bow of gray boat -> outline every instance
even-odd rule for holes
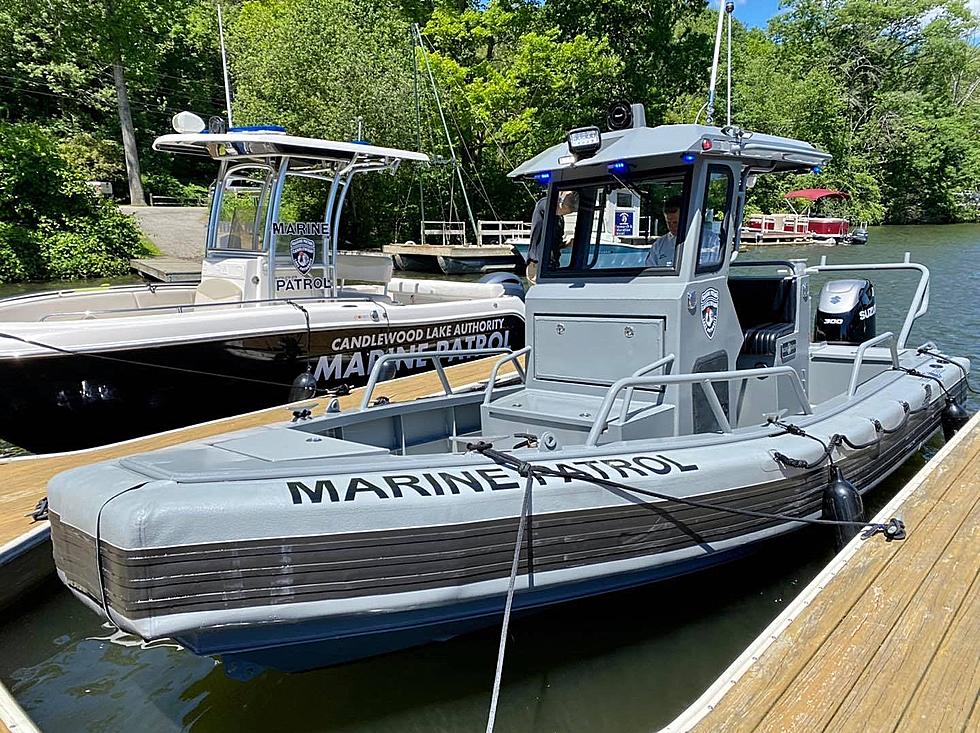
[[[524,610],[686,573],[736,557],[764,540],[831,512],[843,477],[863,493],[889,475],[939,429],[956,430],[969,361],[943,354],[933,342],[909,347],[911,328],[929,307],[929,270],[911,261],[862,265],[735,261],[745,193],[761,173],[813,169],[830,157],[801,141],[690,124],[647,128],[634,108],[634,126],[616,131],[580,130],[514,171],[548,185],[548,216],[537,283],[527,294],[527,347],[500,360],[526,360],[522,384],[447,394],[407,404],[383,404],[378,380],[392,355],[378,358],[361,409],[310,417],[75,470],[56,477],[48,488],[58,574],[79,598],[120,628],[148,639],[171,637],[198,654],[218,655],[238,674],[253,665],[302,670],[456,635],[498,619],[511,581],[516,585],[515,609]],[[901,271],[917,279],[905,317],[875,299],[874,279]],[[875,319],[884,307],[901,326],[879,334]],[[522,516],[527,519],[516,577],[510,571]],[[623,211],[607,218],[607,199],[625,190]],[[440,366],[454,351],[412,354]],[[810,282],[839,272],[816,295]],[[560,202],[574,191],[572,213]],[[666,233],[651,223],[663,214]]]

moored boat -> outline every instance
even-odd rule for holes
[[[850,197],[844,192],[822,188],[812,188],[789,191],[784,196],[792,209],[794,200],[807,202],[806,208],[798,213],[794,208],[791,213],[751,215],[746,222],[742,234],[746,242],[761,244],[768,242],[792,243],[797,242],[823,244],[862,245],[868,242],[867,226],[861,225],[852,228],[850,220],[846,217],[814,214],[811,209],[820,202],[830,200],[845,200]]]
[[[120,628],[148,640],[169,637],[198,654],[219,656],[236,675],[261,666],[295,670],[335,663],[446,637],[497,621],[513,582],[513,609],[522,611],[682,574],[732,559],[767,540],[822,516],[860,525],[860,512],[840,512],[895,470],[940,428],[955,429],[969,361],[944,355],[931,341],[916,349],[907,344],[913,324],[928,308],[929,271],[913,262],[809,266],[803,261],[733,262],[749,175],[812,169],[830,156],[801,141],[705,125],[644,126],[640,113],[633,127],[611,132],[585,128],[515,169],[515,178],[549,174],[549,212],[563,191],[579,192],[575,233],[568,243],[556,216],[547,221],[542,269],[527,296],[527,347],[500,360],[528,359],[523,385],[499,387],[492,377],[484,390],[377,407],[371,400],[388,355],[377,361],[361,407],[78,469],[56,477],[48,488],[58,574],[78,598]],[[638,195],[642,217],[677,213],[674,238],[648,237],[628,251],[603,245],[604,200],[625,183]],[[920,278],[899,331],[877,333],[873,276],[896,271],[912,272]],[[827,282],[815,306],[810,276],[841,271],[852,278]],[[444,359],[434,350],[416,358]]]
[[[338,250],[339,231],[345,199],[357,174],[395,170],[402,164],[425,163],[425,154],[363,144],[296,137],[276,129],[261,128],[220,133],[186,132],[162,136],[153,144],[156,150],[211,157],[221,164],[211,206],[201,283],[192,285],[137,285],[37,293],[0,300],[0,438],[35,452],[67,450],[102,444],[286,402],[296,379],[307,395],[342,385],[363,384],[380,354],[435,349],[520,348],[523,337],[523,287],[515,276],[477,283],[393,278],[390,256]],[[427,363],[408,358],[388,366],[402,374],[429,367]]]

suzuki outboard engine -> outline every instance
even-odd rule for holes
[[[876,306],[873,284],[868,280],[864,279],[832,280],[822,287],[814,328],[814,342],[826,341],[830,343],[859,344],[876,336]]]

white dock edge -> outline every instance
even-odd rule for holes
[[[0,722],[12,733],[40,733],[40,729],[34,724],[5,687],[0,683]]]
[[[677,733],[690,730],[715,708],[724,696],[736,683],[758,660],[765,651],[814,600],[833,578],[839,573],[866,541],[857,536],[848,543],[813,580],[716,680],[700,697],[674,720],[662,729],[659,733]],[[885,523],[893,516],[900,516],[899,508],[905,501],[980,422],[980,410],[969,421],[878,513],[871,521]]]

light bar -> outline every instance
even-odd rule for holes
[[[579,158],[589,157],[595,154],[601,148],[601,134],[599,128],[594,126],[580,128],[574,129],[568,132],[567,137],[569,151]]]
[[[534,179],[539,183],[543,185],[547,185],[550,181],[551,177],[551,173],[548,171],[544,171],[534,175]]]
[[[627,173],[629,170],[629,164],[625,161],[616,161],[608,166],[608,171],[615,175],[619,175]]]

